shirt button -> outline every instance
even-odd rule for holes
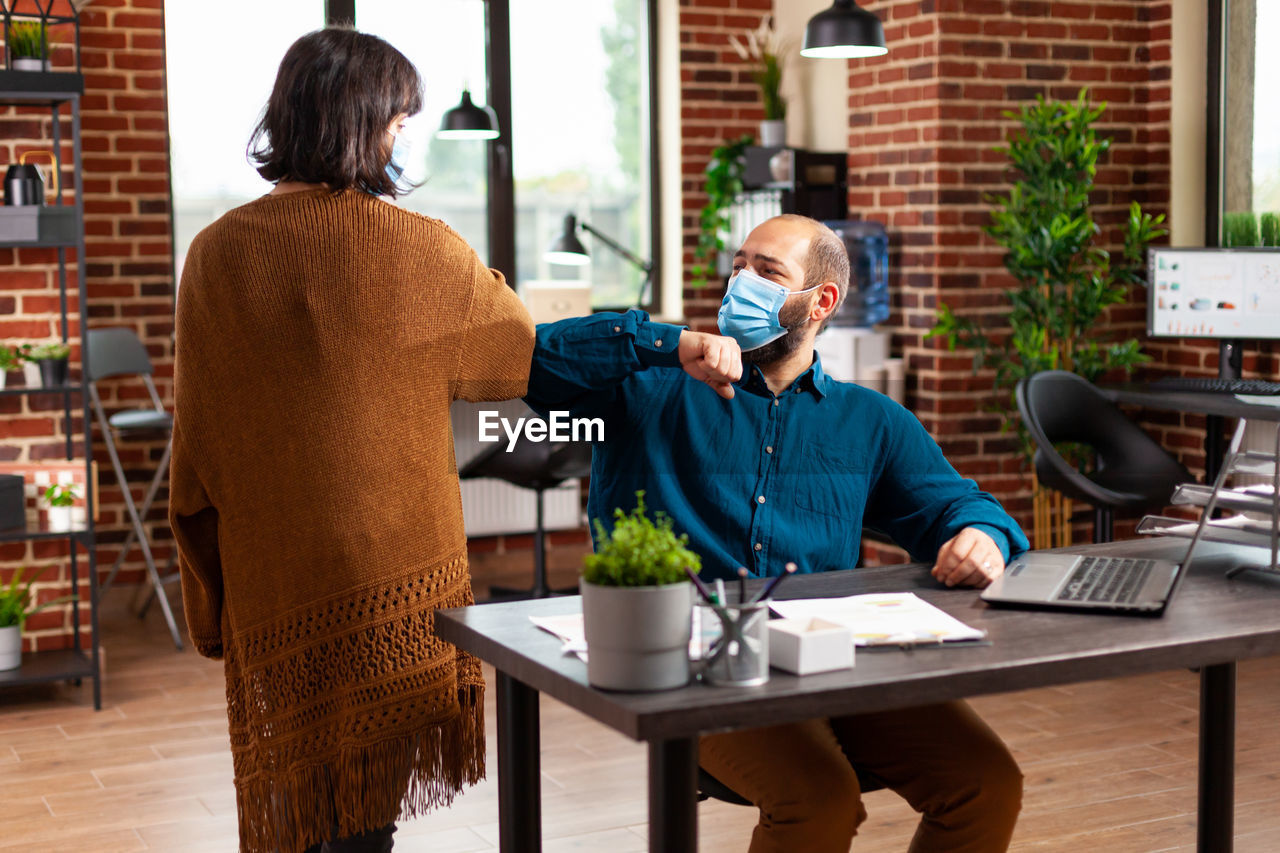
[[[780,401],[776,398],[773,400],[773,404],[776,408],[776,406],[780,405]]]
[[[755,543],[754,548],[754,550],[758,552],[762,550],[762,544],[760,543]]]
[[[766,500],[764,495],[763,497],[763,495],[757,497],[757,502],[760,504],[764,504]]]
[[[765,450],[767,454],[772,454],[773,452],[773,447],[768,445],[765,449]]]
[[[616,333],[621,331],[621,327],[619,326],[614,326],[612,330]]]
[[[663,341],[660,339],[658,339],[654,341],[655,345],[655,346],[660,347],[663,345]]]

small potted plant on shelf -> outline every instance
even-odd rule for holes
[[[757,29],[746,32],[742,40],[733,35],[729,36],[730,43],[741,58],[754,64],[751,75],[760,90],[764,119],[760,125],[760,145],[764,147],[782,147],[786,145],[786,99],[781,93],[783,70],[783,55],[786,48],[773,28],[772,15],[764,15]]]
[[[65,343],[52,342],[34,346],[24,345],[21,351],[24,358],[37,366],[40,385],[46,388],[58,388],[66,385],[68,379],[70,347]],[[32,376],[28,375],[28,382],[30,385]]]
[[[12,69],[20,71],[44,71],[48,69],[48,48],[47,29],[43,23],[38,21],[15,21],[10,25],[8,37]]]
[[[7,346],[0,346],[0,391],[7,385],[7,374],[12,371],[19,371],[23,369],[24,359],[16,352],[11,348]]]
[[[39,577],[43,569],[38,570],[23,583],[25,569],[19,566],[7,585],[0,584],[0,671],[16,669],[21,666],[21,634],[27,618],[50,607],[74,600],[76,596],[64,596],[34,606],[31,586]]]
[[[616,508],[613,529],[607,532],[599,519],[594,522],[596,537],[595,553],[585,556],[580,585],[588,660],[588,682],[598,688],[634,691],[653,691],[683,687],[690,679],[688,648],[691,634],[692,588],[685,570],[700,571],[701,559],[687,548],[687,535],[675,535],[670,518],[659,512],[654,520],[647,518],[642,491],[636,493],[637,505],[630,514]]]
[[[74,503],[79,496],[78,487],[73,484],[55,484],[49,486],[44,493],[45,500],[48,505],[48,529],[54,531],[67,531],[73,528],[72,512]]]

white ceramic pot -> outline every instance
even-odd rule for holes
[[[24,71],[46,71],[48,66],[47,60],[33,57],[20,57],[12,59],[12,66],[13,70]]]
[[[759,142],[762,147],[784,147],[786,143],[786,125],[785,120],[768,120],[760,122],[760,137]]]
[[[0,370],[0,390],[3,390],[5,388],[7,379],[8,371],[6,370]]]
[[[18,669],[21,664],[21,626],[14,625],[0,628],[0,671]]]
[[[68,531],[72,529],[73,525],[73,506],[51,506],[47,509],[48,523],[48,528],[52,531]]]
[[[685,686],[690,680],[688,650],[691,632],[693,586],[687,581],[663,586],[639,587],[597,586],[584,580],[579,583],[583,598],[584,625],[588,657],[588,681],[593,686],[605,689],[629,691],[659,691]]]
[[[24,361],[22,368],[25,386],[29,388],[41,387],[41,376],[38,364],[31,361]]]

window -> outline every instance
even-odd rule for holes
[[[407,3],[402,0],[360,0],[356,5],[356,25],[360,30],[386,39],[416,65],[424,82],[424,109],[408,123],[407,132],[411,146],[411,162],[406,164],[408,179],[424,182],[418,189],[396,200],[398,205],[447,222],[484,258],[488,258],[487,156],[486,141],[437,140],[434,135],[444,112],[458,104],[464,86],[474,91],[478,102],[484,103],[486,86],[484,3],[477,0],[434,0],[430,3]]]
[[[191,3],[165,2],[176,264],[178,275],[193,235],[227,211],[270,190],[245,159],[245,146],[269,94],[280,59],[294,39],[325,24],[326,5],[335,18],[353,17],[359,28],[388,40],[417,65],[425,83],[424,110],[409,125],[412,152],[408,175],[423,185],[395,203],[448,222],[485,258],[504,257],[501,247],[515,245],[514,269],[503,270],[513,281],[578,280],[590,282],[596,308],[624,308],[638,303],[646,275],[637,267],[588,234],[579,233],[592,258],[584,267],[553,266],[543,258],[569,212],[644,260],[656,261],[652,237],[656,226],[651,119],[651,12],[647,0],[434,0],[430,3],[406,3],[401,0],[279,0],[269,3],[229,0],[214,17]],[[511,103],[511,126],[497,143],[437,140],[434,133],[444,112],[458,103],[465,86],[477,102]],[[658,304],[656,280],[645,303]],[[510,23],[489,31],[493,20]]]
[[[578,234],[590,253],[591,264],[580,267],[549,265],[543,255],[561,233],[564,215],[571,213],[642,258],[652,259],[653,181],[650,173],[648,12],[646,0],[511,0],[511,63],[516,213],[517,276],[519,281],[580,279],[591,283],[594,308],[625,308],[639,303],[645,273],[589,235]]]
[[[249,136],[269,95],[280,60],[287,49],[299,36],[324,26],[324,6],[320,0],[274,0],[270,3],[230,0],[218,6],[218,14],[211,14],[207,5],[171,0],[165,3],[165,29],[176,274],[180,275],[189,245],[199,231],[231,209],[262,195],[271,188],[246,161],[245,152]]]

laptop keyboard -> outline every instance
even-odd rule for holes
[[[1126,558],[1099,558],[1089,557],[1083,559],[1056,597],[1057,601],[1074,602],[1131,603],[1135,601],[1154,565],[1155,560]]]

